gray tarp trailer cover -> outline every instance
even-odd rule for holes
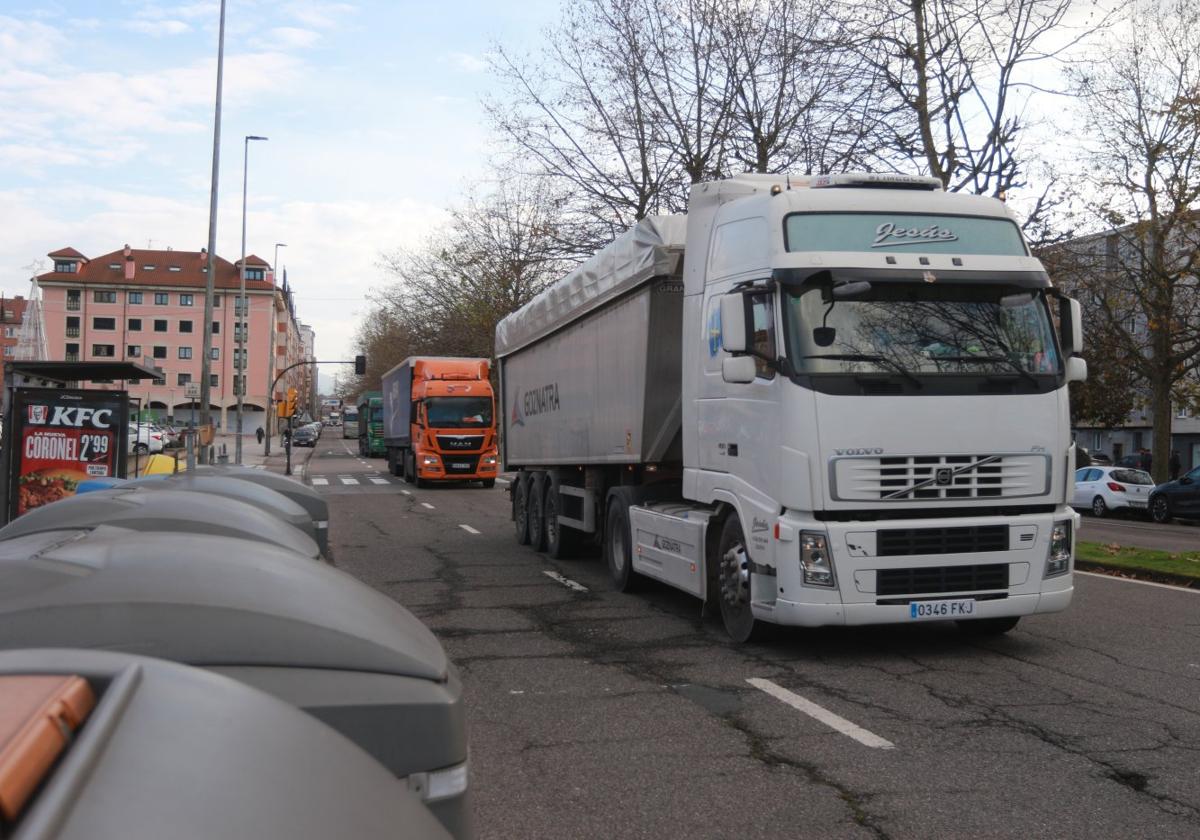
[[[5,692],[34,676],[61,675],[82,677],[97,701],[58,763],[51,766],[15,820],[4,826],[3,836],[15,840],[117,840],[247,838],[258,840],[328,840],[332,838],[433,840],[450,836],[414,793],[360,749],[333,730],[278,699],[217,674],[156,659],[106,651],[37,649],[0,652],[0,707],[5,706]]]
[[[417,791],[457,838],[470,836],[467,796],[467,742],[460,680],[435,636],[405,608],[352,577],[325,564],[297,562],[295,554],[263,543],[212,536],[146,533],[103,527],[36,534],[0,542],[0,647],[94,647],[130,651],[216,670],[296,705],[349,737]]]

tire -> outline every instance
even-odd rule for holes
[[[484,489],[490,489],[494,488],[496,481],[493,477],[490,479],[485,479],[481,482]]]
[[[715,559],[717,565],[717,593],[722,619],[726,632],[735,643],[741,644],[762,639],[766,632],[766,625],[754,618],[751,605],[749,560],[741,525],[735,513],[726,518],[721,534]]]
[[[149,453],[149,447],[147,444],[139,442],[134,444],[133,450],[136,454],[145,455]]]
[[[545,484],[543,503],[544,530],[546,537],[546,550],[549,556],[555,559],[564,559],[574,554],[576,542],[574,529],[561,525],[557,519],[559,512],[559,481],[548,475]]]
[[[545,481],[543,472],[532,473],[527,486],[529,535],[529,545],[537,552],[545,551],[546,545],[545,519],[543,506]]]
[[[514,480],[513,489],[513,519],[516,532],[517,541],[519,545],[528,545],[530,541],[529,535],[528,480],[524,473],[519,473]]]
[[[1150,515],[1154,522],[1161,524],[1167,524],[1171,522],[1172,518],[1170,503],[1166,496],[1159,495],[1151,499],[1150,504]]]
[[[615,589],[620,592],[633,592],[639,585],[639,576],[632,568],[631,534],[628,508],[623,498],[614,495],[609,502],[605,523],[603,546],[603,552]]]
[[[395,449],[389,448],[387,451],[387,464],[389,474],[396,476],[400,474],[398,467]]]
[[[961,633],[971,636],[993,636],[1002,635],[1015,628],[1020,620],[1019,616],[997,618],[962,620],[956,622]]]
[[[1103,518],[1108,512],[1107,506],[1103,498],[1097,495],[1092,501],[1091,510],[1092,515],[1098,518]]]
[[[410,485],[415,483],[415,460],[410,451],[402,450],[401,456],[403,463],[402,462],[403,480]]]

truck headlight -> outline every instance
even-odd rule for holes
[[[834,572],[827,547],[826,535],[818,532],[801,532],[801,564],[804,584],[827,587],[832,587],[836,585]]]
[[[495,466],[498,460],[497,456],[491,455],[482,457],[482,464],[485,466]]]
[[[436,468],[440,466],[440,460],[437,455],[426,454],[422,456],[422,466]]]
[[[1055,522],[1052,530],[1045,572],[1045,578],[1060,575],[1069,570],[1072,553],[1072,524],[1070,520]]]

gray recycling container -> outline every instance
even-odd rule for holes
[[[233,465],[196,466],[193,471],[197,475],[215,475],[243,480],[269,488],[282,494],[305,509],[314,523],[317,533],[317,541],[323,554],[328,555],[328,537],[329,509],[327,501],[315,489],[293,478],[264,470]]]
[[[316,542],[317,530],[312,520],[304,508],[276,491],[267,487],[232,478],[213,475],[199,475],[185,472],[163,478],[153,476],[129,481],[123,487],[138,488],[152,492],[169,488],[223,496],[260,509],[277,517],[300,530]]]
[[[328,727],[270,695],[214,673],[156,659],[104,651],[35,649],[0,652],[0,707],[16,676],[79,676],[87,682],[96,701],[75,738],[42,776],[43,782],[2,835],[13,840],[53,837],[57,840],[103,840],[251,838],[258,840],[326,840],[330,838],[434,840],[451,836],[414,793],[359,748]]]
[[[0,540],[41,532],[71,528],[93,528],[106,525],[139,531],[157,531],[178,534],[210,534],[265,542],[290,550],[306,558],[320,560],[317,543],[293,526],[264,511],[221,496],[177,490],[117,487],[71,497],[31,510],[0,529]]]
[[[92,647],[131,652],[199,666],[233,677],[303,709],[357,743],[417,792],[456,838],[471,837],[467,796],[467,744],[461,682],[435,636],[405,608],[352,577],[326,564],[299,562],[292,552],[263,543],[216,536],[138,532],[103,527],[39,533],[0,542],[0,648],[51,647]]]

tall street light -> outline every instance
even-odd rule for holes
[[[237,436],[235,440],[235,463],[241,465],[243,461],[243,404],[246,381],[245,377],[246,361],[245,342],[247,309],[246,288],[246,241],[248,166],[248,147],[250,141],[265,141],[269,139],[263,136],[247,135],[244,139],[242,229],[240,275],[240,292],[237,316],[237,336],[238,352],[235,364],[235,381],[237,397]]]
[[[203,335],[201,367],[201,426],[206,426],[211,422],[210,411],[210,382],[214,281],[216,265],[215,258],[221,122],[224,37],[226,1],[221,0],[220,7],[212,166],[210,194],[209,232],[208,236]],[[201,450],[201,463],[205,462],[205,450]]]
[[[274,376],[274,367],[276,356],[274,345],[276,336],[272,312],[271,339],[269,343],[268,380],[267,409],[266,434],[264,440],[264,456],[269,456],[271,452],[271,441],[274,431],[274,421],[276,414],[275,410],[273,388],[271,384]],[[275,243],[275,253],[272,265],[274,273],[273,283],[278,281],[279,274],[279,248],[287,247],[287,243]]]

